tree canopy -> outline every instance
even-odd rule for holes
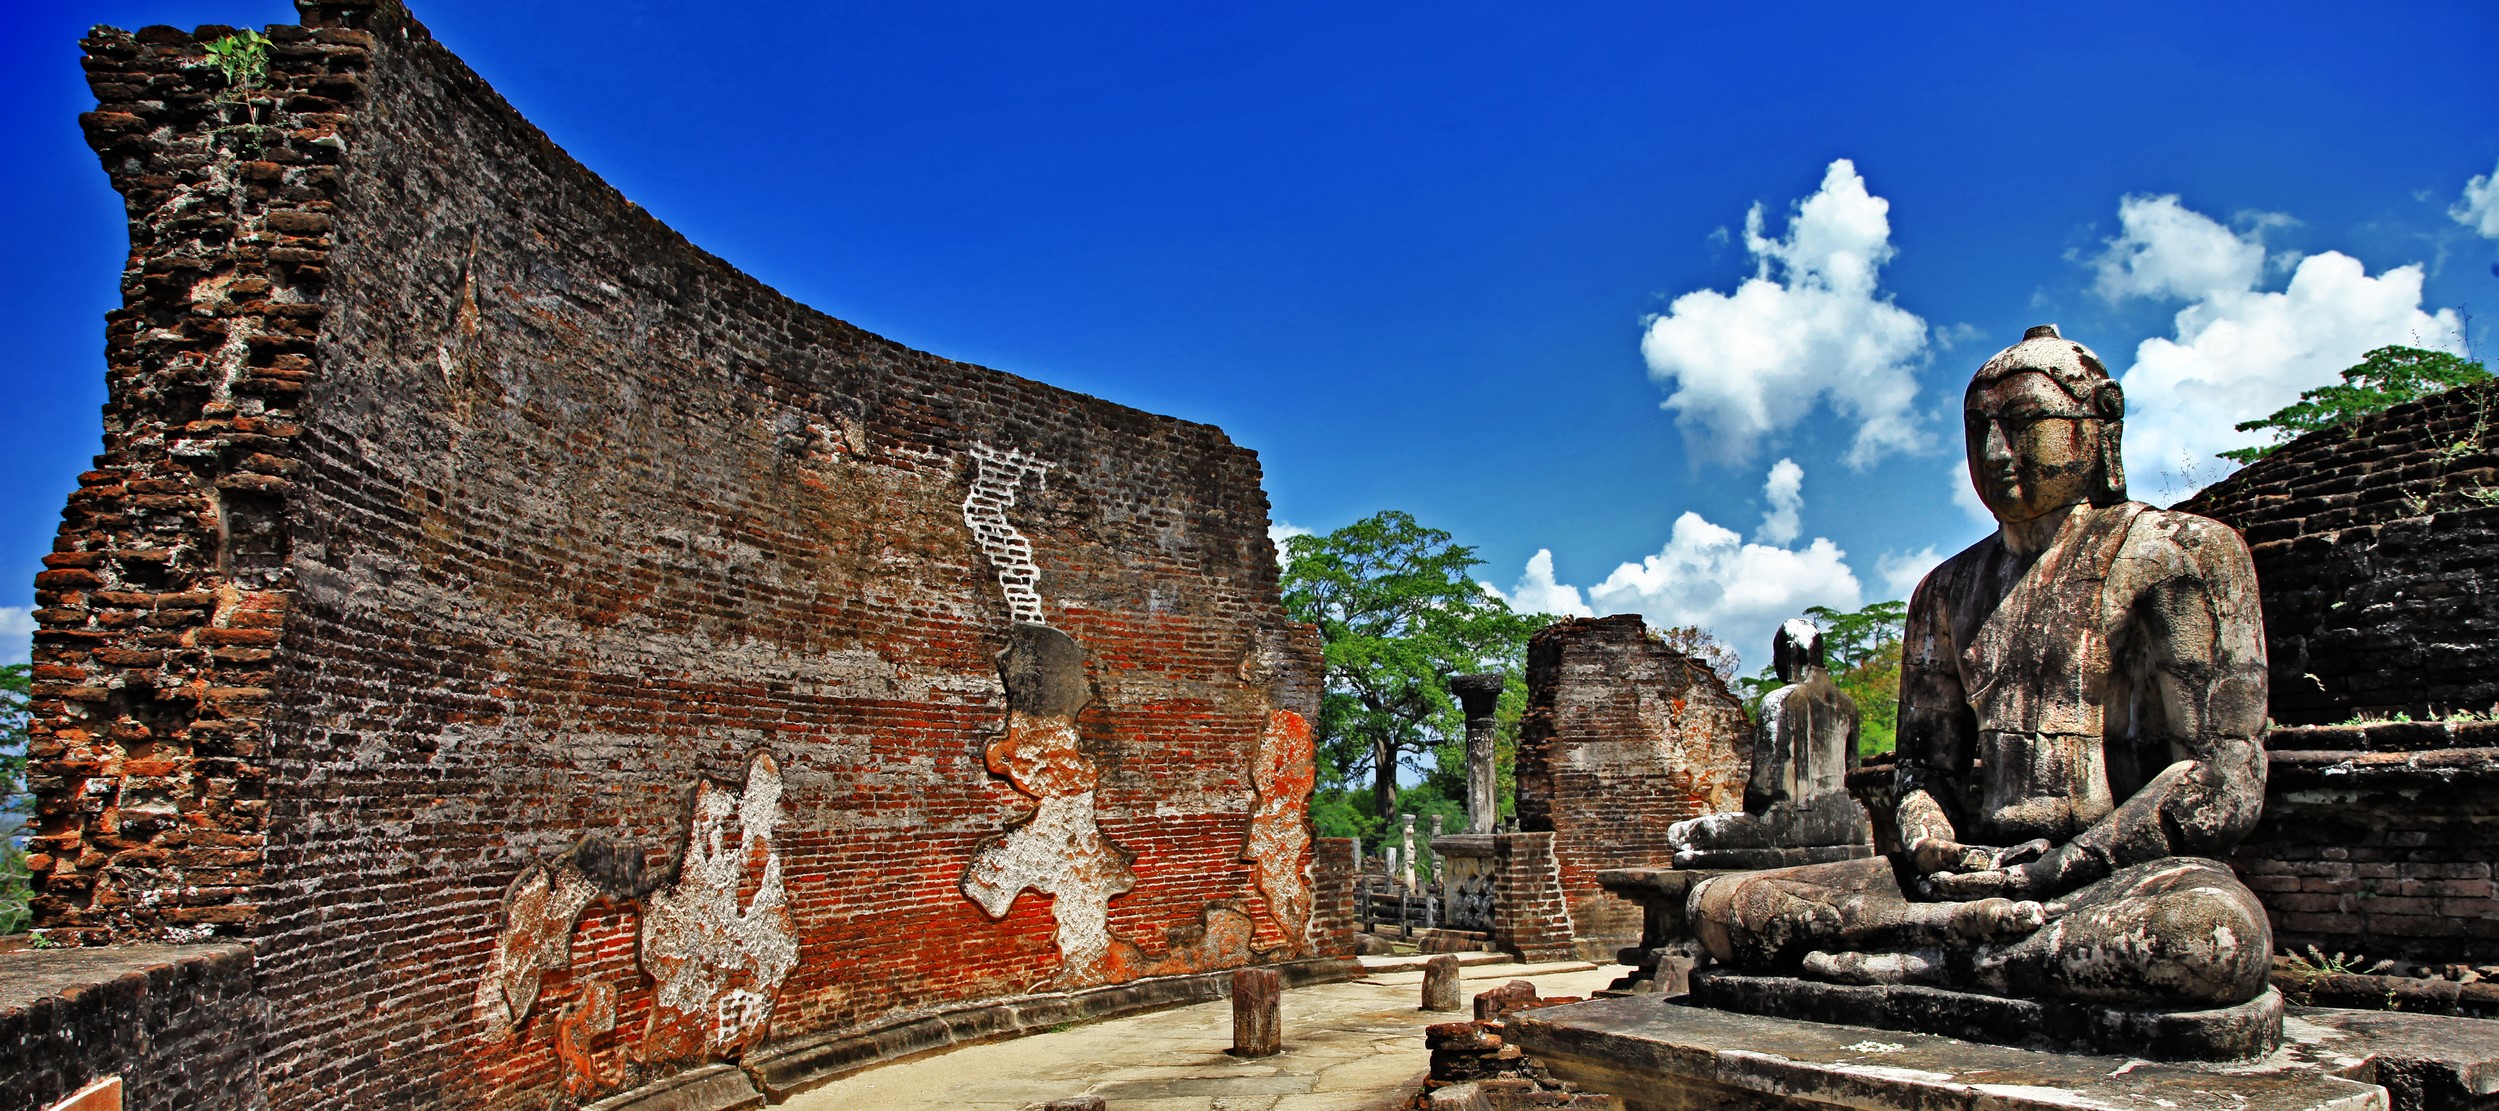
[[[28,720],[31,667],[25,663],[0,667],[0,936],[24,931],[28,917],[29,877],[21,840],[31,799],[26,795]]]
[[[2219,457],[2244,464],[2255,462],[2301,435],[2346,423],[2389,407],[2465,385],[2486,381],[2492,377],[2482,364],[2449,353],[2391,344],[2368,352],[2362,362],[2340,372],[2343,381],[2302,391],[2299,401],[2265,417],[2236,424],[2238,431],[2270,431],[2274,442],[2218,453]]]
[[[1469,574],[1481,561],[1444,531],[1423,526],[1407,513],[1391,509],[1323,535],[1295,536],[1286,541],[1282,582],[1284,605],[1293,618],[1319,626],[1325,645],[1325,689],[1316,734],[1324,776],[1341,783],[1369,771],[1373,781],[1373,811],[1383,819],[1397,810],[1397,768],[1424,770],[1422,754],[1463,737],[1463,720],[1446,678],[1457,673],[1504,671],[1511,679],[1502,701],[1513,706],[1524,696],[1520,675],[1526,639],[1549,619],[1519,614],[1481,588]]]

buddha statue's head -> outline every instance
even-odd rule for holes
[[[1973,377],[1964,396],[1965,439],[1970,477],[1981,500],[2002,524],[2028,521],[2081,502],[2104,506],[2126,500],[2126,487],[2120,451],[2124,395],[2095,354],[2081,344],[2062,338],[2052,324],[2029,328],[2022,341],[1993,356]]]
[[[1808,675],[1807,669],[1822,670],[1826,668],[1823,635],[1819,627],[1811,621],[1800,618],[1786,621],[1778,629],[1774,637],[1773,654],[1774,672],[1782,682],[1797,683]]]

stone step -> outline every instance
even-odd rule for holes
[[[1365,956],[1358,958],[1367,974],[1407,971],[1421,972],[1428,961],[1439,955],[1455,956],[1462,968],[1471,968],[1492,965],[1513,965],[1517,962],[1508,954],[1496,951],[1441,954],[1423,954],[1380,956]]]

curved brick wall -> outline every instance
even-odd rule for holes
[[[264,1074],[273,1105],[534,1107],[595,1097],[975,1003],[1337,952],[1343,930],[1311,931],[1308,711],[1317,699],[1316,636],[1283,618],[1256,459],[1220,433],[905,348],[796,304],[683,241],[553,146],[392,3],[305,4],[306,28],[275,28],[269,89],[226,94],[201,45],[226,30],[101,32],[86,45],[99,109],[83,121],[132,217],[128,305],[108,321],[107,448],[66,511],[58,547],[38,585],[39,925],[83,941],[248,936],[270,1012]],[[1018,612],[1056,631],[1016,635],[1054,662],[1011,716],[1000,660]]]
[[[2176,506],[2238,527],[2250,546],[2262,592],[2269,654],[2272,717],[2284,724],[2330,724],[2364,714],[2426,717],[2463,709],[2488,709],[2499,700],[2499,505],[2488,498],[2499,486],[2499,382],[2411,402],[2346,426],[2305,436]]]

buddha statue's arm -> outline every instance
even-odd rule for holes
[[[1976,726],[1965,697],[1955,661],[1958,654],[1938,600],[1945,591],[1938,581],[1945,573],[1941,571],[1922,582],[1912,598],[1905,628],[1896,741],[1896,788],[1895,821],[1900,845],[1912,855],[1917,871],[1924,873],[1986,866],[1988,853],[1960,844],[1956,828],[1941,798],[1954,794],[1946,786],[1968,773]]]
[[[2216,522],[2180,514],[2147,515],[2112,574],[2130,597],[2130,642],[2120,653],[2121,679],[2144,693],[2145,718],[2132,723],[2136,732],[2168,741],[2174,762],[2088,829],[2030,861],[2009,867],[1930,879],[1930,894],[1945,899],[2048,898],[2080,887],[2127,866],[2172,856],[2218,857],[2253,828],[2263,802],[2265,766],[2259,738],[2266,707],[2266,668],[2255,580],[2248,554],[2238,536]]]

